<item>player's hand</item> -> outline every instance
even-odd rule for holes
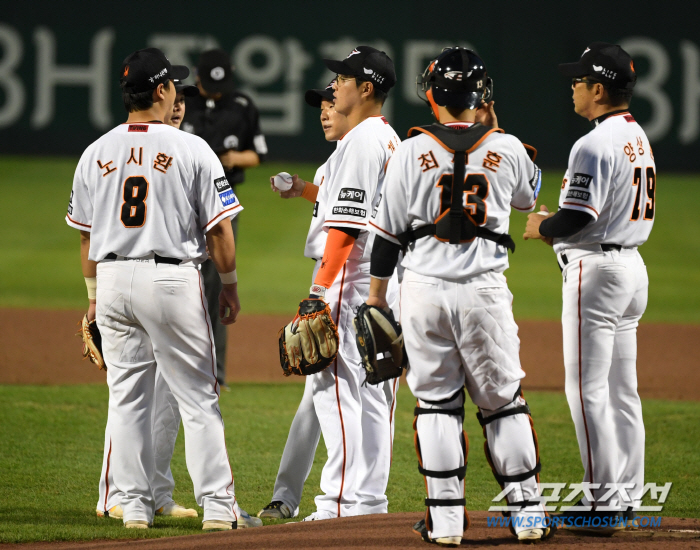
[[[87,314],[87,317],[89,322],[95,319],[96,313],[96,301],[94,300],[90,300],[89,302],[89,306]]]
[[[554,215],[554,213],[550,213],[548,209],[545,205],[542,205],[539,212],[534,212],[529,214],[524,235],[523,236],[524,240],[533,239],[538,239],[542,240],[547,244],[552,245],[553,239],[541,235],[539,231],[539,227],[544,220]]]
[[[238,314],[241,308],[237,290],[237,283],[231,284],[224,284],[219,297],[219,316],[223,325],[227,325],[235,323]]]
[[[235,166],[236,151],[232,150],[225,151],[227,152],[219,154],[219,158],[225,170],[228,171],[232,170]]]
[[[299,197],[301,196],[305,186],[307,183],[296,174],[292,175],[292,186],[289,190],[285,191],[281,191],[274,186],[274,176],[270,177],[271,190],[280,195],[281,198],[286,199]]]
[[[475,122],[480,123],[487,127],[497,128],[498,124],[497,117],[494,110],[494,101],[490,101],[489,103],[485,103],[482,99],[481,105],[477,109],[475,116]]]

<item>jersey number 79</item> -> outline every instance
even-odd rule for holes
[[[123,194],[124,201],[122,205],[120,218],[124,226],[128,228],[135,228],[142,227],[145,222],[147,210],[146,200],[148,193],[149,182],[142,176],[130,176],[124,181]]]
[[[630,221],[636,221],[640,218],[642,206],[640,203],[641,190],[643,186],[646,187],[646,196],[642,200],[644,203],[644,220],[653,220],[654,216],[656,176],[653,167],[647,167],[645,173],[646,177],[643,184],[641,167],[634,168],[634,177],[633,186],[637,186],[637,190]]]

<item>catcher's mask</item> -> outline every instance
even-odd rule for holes
[[[480,57],[474,51],[461,47],[445,48],[437,58],[431,61],[423,73],[417,80],[417,92],[419,97],[428,103],[435,117],[439,120],[437,106],[447,106],[462,110],[467,109],[476,109],[482,101],[489,102],[493,96],[493,81],[487,74],[485,66]]]

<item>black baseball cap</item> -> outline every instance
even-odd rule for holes
[[[156,48],[146,48],[132,53],[123,61],[120,72],[120,84],[123,90],[132,94],[141,93],[154,89],[160,84],[170,80],[185,80],[189,75],[189,69],[185,66],[171,64],[163,52]]]
[[[182,93],[186,96],[190,97],[199,96],[199,90],[196,86],[192,85],[185,84],[178,80],[174,81],[175,88],[177,93]]]
[[[397,79],[393,61],[383,52],[369,46],[358,46],[342,61],[323,59],[326,67],[337,74],[354,76],[360,80],[372,82],[378,89],[386,93],[396,84]]]
[[[336,81],[334,78],[326,87],[325,89],[311,89],[306,91],[305,98],[306,103],[311,106],[316,108],[320,108],[323,100],[334,102],[334,94],[333,85]]]
[[[234,88],[232,64],[228,53],[221,49],[213,49],[201,53],[197,67],[197,74],[204,90],[210,93],[227,93],[232,92]]]
[[[601,42],[594,42],[588,46],[578,61],[574,63],[559,64],[559,70],[563,75],[574,78],[587,76],[591,79],[614,88],[621,88],[632,89],[636,82],[636,74],[631,56],[618,45]]]

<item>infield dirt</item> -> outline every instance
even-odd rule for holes
[[[74,336],[84,311],[46,311],[19,309],[1,309],[0,314],[0,384],[72,384],[105,382],[105,374],[86,361],[81,361],[81,341]],[[700,400],[700,325],[641,324],[638,331],[638,380],[640,395],[644,398],[687,400]],[[300,377],[283,378],[279,363],[277,338],[279,329],[290,320],[286,316],[242,315],[238,321],[228,329],[227,380],[231,384],[240,381],[261,382],[302,382]],[[520,321],[521,361],[527,376],[523,381],[524,390],[564,391],[561,324],[553,321]]]

